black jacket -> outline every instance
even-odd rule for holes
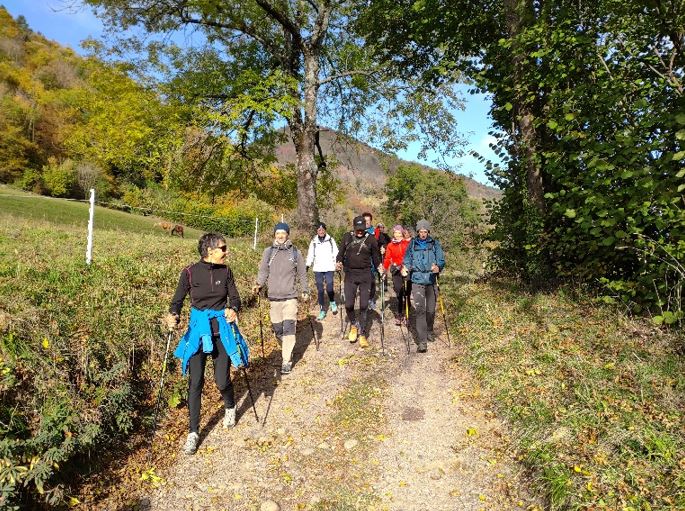
[[[389,235],[384,232],[380,232],[378,238],[378,243],[379,247],[383,247],[388,245],[389,242],[390,244],[391,239]]]
[[[342,262],[346,271],[352,272],[365,271],[370,274],[372,267],[377,268],[381,265],[381,257],[377,241],[373,235],[366,233],[364,237],[358,239],[353,232],[349,232],[344,235],[336,260],[338,262]]]
[[[202,260],[185,268],[181,271],[177,288],[168,311],[179,316],[180,314],[186,294],[190,294],[191,306],[200,310],[210,309],[215,310],[221,310],[227,308],[227,301],[230,308],[238,311],[241,306],[241,302],[232,271],[227,265],[210,263]]]

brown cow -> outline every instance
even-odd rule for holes
[[[163,229],[164,231],[168,231],[171,236],[177,234],[184,239],[184,228],[181,224],[176,224],[164,221],[162,221],[155,224],[157,226]]]

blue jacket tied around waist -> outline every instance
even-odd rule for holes
[[[203,338],[209,337],[210,342],[212,336],[210,320],[216,318],[219,328],[220,339],[234,367],[247,367],[249,360],[249,349],[236,324],[229,325],[225,317],[224,310],[202,310],[191,308],[189,324],[188,329],[180,341],[174,352],[174,356],[182,360],[182,372],[185,376],[190,358],[201,350]]]

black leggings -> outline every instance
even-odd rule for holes
[[[368,270],[363,270],[358,273],[353,273],[349,272],[345,274],[344,291],[345,289],[345,306],[347,313],[348,320],[352,324],[358,324],[361,335],[366,335],[366,324],[368,304],[370,291],[373,278]],[[360,300],[359,317],[359,321],[357,321],[354,308],[357,291],[359,291]]]
[[[398,316],[404,316],[406,311],[405,306],[405,300],[408,300],[411,295],[411,281],[406,278],[406,289],[407,293],[405,296],[405,291],[404,284],[405,280],[401,274],[399,270],[392,275],[393,288],[398,300]]]
[[[204,353],[200,346],[200,351],[191,357],[189,361],[189,394],[188,403],[190,423],[190,432],[199,433],[199,427],[202,389],[204,384],[204,376],[207,357],[211,356],[213,361],[215,381],[223,399],[225,408],[235,408],[235,401],[233,387],[230,378],[230,359],[218,335],[213,337],[214,350],[210,353]]]

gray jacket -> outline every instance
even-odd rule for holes
[[[269,300],[280,301],[299,297],[296,285],[296,276],[299,281],[299,285],[301,293],[308,293],[308,284],[306,276],[306,266],[301,252],[293,244],[289,239],[281,246],[275,242],[264,250],[257,277],[257,285],[262,286],[267,285]]]

